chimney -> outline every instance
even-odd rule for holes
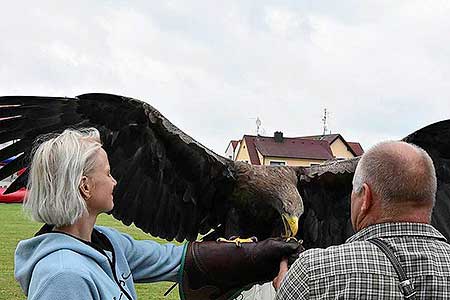
[[[274,138],[275,142],[280,143],[284,142],[283,141],[283,132],[279,131],[276,131],[274,134]]]

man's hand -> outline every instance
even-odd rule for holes
[[[285,257],[280,263],[280,267],[278,275],[274,279],[272,283],[276,291],[280,288],[282,282],[288,271],[288,261]]]

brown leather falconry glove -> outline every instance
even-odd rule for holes
[[[185,257],[180,270],[181,279],[180,296],[181,300],[221,300],[230,299],[253,284],[271,281],[278,274],[280,262],[283,257],[288,257],[292,262],[304,249],[298,241],[287,242],[283,240],[270,238],[259,242],[244,243],[239,247],[231,243],[209,241],[201,242],[192,242],[188,244]]]

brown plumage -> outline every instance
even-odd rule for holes
[[[293,217],[299,218],[303,212],[303,203],[297,188],[298,180],[296,169],[288,167],[266,166],[255,166],[242,162],[235,162],[234,167],[236,178],[235,187],[231,195],[230,200],[232,207],[227,217],[229,227],[232,221],[237,225],[236,228],[225,228],[225,236],[237,235],[246,237],[254,235],[260,238],[266,238],[272,236],[290,235],[285,229],[292,230],[283,224],[283,215]]]

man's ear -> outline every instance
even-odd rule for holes
[[[85,200],[89,200],[89,199],[91,196],[91,187],[87,176],[82,176],[79,187],[80,192],[82,196]]]
[[[361,209],[364,213],[365,212],[369,211],[373,204],[373,197],[372,192],[370,186],[365,183],[363,184],[362,193],[362,198]]]

